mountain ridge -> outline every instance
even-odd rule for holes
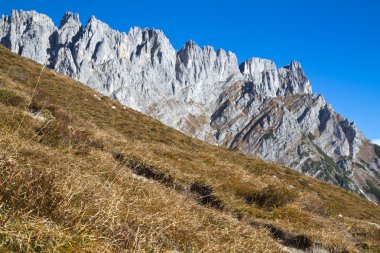
[[[244,155],[222,146],[211,145],[186,135],[120,103],[64,75],[14,53],[0,45],[0,245],[0,251],[11,252],[133,252],[138,251],[161,252],[290,252],[308,253],[378,252],[380,235],[380,207],[339,187],[304,175],[288,168]]]
[[[267,160],[279,163],[320,179],[343,186],[375,202],[380,201],[370,188],[370,184],[380,189],[380,161],[375,152],[375,148],[365,137],[356,126],[334,111],[320,95],[313,94],[310,82],[297,61],[278,69],[273,61],[256,58],[249,59],[239,65],[235,54],[208,46],[200,47],[192,41],[188,42],[177,52],[161,30],[131,28],[128,33],[118,32],[92,16],[84,27],[81,23],[78,14],[66,13],[58,27],[45,15],[34,12],[12,11],[11,17],[2,17],[0,24],[0,33],[1,43],[20,55],[30,58],[78,80],[104,94],[120,101],[125,105],[149,115],[189,135],[210,143],[230,147],[248,155],[255,155]]]

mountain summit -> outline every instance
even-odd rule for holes
[[[134,27],[127,33],[118,32],[92,16],[84,27],[80,22],[78,14],[66,13],[57,28],[48,16],[32,11],[12,11],[11,16],[2,16],[0,23],[0,43],[22,56],[29,58],[76,79],[100,92],[117,100],[127,106],[156,118],[165,124],[179,130],[188,135],[210,143],[230,147],[248,155],[252,155],[290,167],[306,174],[349,189],[374,202],[380,202],[380,154],[375,152],[377,146],[371,144],[354,124],[334,111],[322,96],[312,93],[312,87],[300,64],[295,61],[279,69],[273,61],[253,57],[239,65],[235,54],[222,49],[216,50],[210,46],[200,47],[192,41],[187,42],[177,53],[161,30]]]

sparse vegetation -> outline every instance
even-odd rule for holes
[[[262,189],[258,190],[255,192],[245,197],[246,201],[250,204],[254,203],[261,207],[269,209],[278,208],[291,203],[296,199],[297,195],[295,191],[283,187],[273,186],[275,185],[270,185]]]
[[[15,92],[7,89],[1,88],[0,89],[0,103],[7,105],[14,106],[18,106],[24,102],[25,102],[23,97],[22,97]]]
[[[338,174],[335,174],[335,178],[340,186],[346,188],[348,188],[348,182],[347,178],[344,177]]]
[[[376,155],[380,158],[380,146],[376,144],[374,144],[374,147]]]
[[[376,186],[375,185],[373,182],[366,180],[368,181],[366,181],[369,188],[369,192],[372,192],[380,202],[380,188]]]
[[[0,46],[0,76],[4,89],[20,96],[22,103],[0,102],[0,252],[238,252],[282,252],[285,246],[307,251],[316,245],[331,252],[378,252],[380,248],[378,234],[380,211],[378,207],[345,190],[285,168],[242,155],[234,151],[210,145],[188,137],[163,125],[156,120],[129,109],[125,109],[115,101],[105,97],[99,100],[94,97],[94,91],[79,83],[47,69],[42,72],[40,82],[36,85],[42,66],[15,55]],[[11,70],[7,75],[10,65],[25,77],[21,79],[15,76]],[[33,117],[40,112],[44,120]]]
[[[309,132],[308,137],[310,141],[314,141],[315,140],[315,136],[311,133],[310,134]]]
[[[262,138],[265,140],[270,139],[274,139],[275,137],[274,133],[272,129],[269,130],[269,131],[264,134]]]

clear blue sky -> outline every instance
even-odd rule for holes
[[[57,25],[64,12],[68,10],[79,13],[83,24],[92,14],[115,29],[127,32],[131,26],[148,27],[162,29],[177,50],[190,38],[200,45],[210,45],[235,52],[240,62],[254,56],[275,60],[277,66],[282,66],[294,59],[300,61],[316,92],[322,94],[335,110],[356,123],[368,138],[380,140],[380,0],[374,0],[265,0],[236,0],[232,1],[214,0],[168,1],[162,0],[150,1],[82,0],[78,1],[70,0],[0,0],[0,12],[10,15],[11,9],[35,10],[49,15]]]

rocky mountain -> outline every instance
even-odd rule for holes
[[[146,252],[198,252],[217,253],[221,252],[312,253],[378,253],[380,249],[380,207],[342,188],[307,176],[282,166],[244,155],[221,146],[211,145],[188,136],[89,88],[79,82],[12,52],[0,45],[0,224],[0,252],[105,252],[109,253]]]
[[[196,138],[214,144],[227,146],[245,154],[257,156],[267,160],[287,166],[311,176],[339,185],[375,202],[380,202],[380,154],[375,152],[376,146],[370,143],[355,125],[334,111],[322,96],[312,93],[311,85],[297,61],[278,69],[273,61],[253,57],[239,65],[235,54],[220,49],[216,51],[210,46],[200,47],[192,41],[188,42],[177,52],[161,30],[133,28],[127,33],[117,31],[92,16],[85,26],[81,24],[78,14],[66,13],[57,28],[48,16],[32,11],[12,11],[11,16],[2,16],[0,23],[0,36],[1,44],[22,56],[29,58],[76,79],[102,93],[120,101],[127,106],[156,118],[165,124]]]

